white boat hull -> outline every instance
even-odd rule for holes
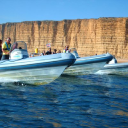
[[[18,70],[10,71],[6,71],[2,73],[0,73],[0,82],[4,83],[7,82],[5,83],[10,82],[20,82],[22,81],[24,83],[38,85],[42,85],[47,84],[53,81],[59,77],[63,72],[67,66],[67,65],[63,66],[49,67],[48,67],[33,69],[28,69]]]
[[[107,53],[107,54],[98,55],[86,57],[77,58],[74,64],[65,70],[63,74],[70,75],[80,75],[93,74],[102,68],[106,63],[106,62],[110,61],[113,57],[111,54]]]
[[[101,67],[103,67],[104,66],[106,62],[100,62],[98,63],[93,63],[89,64],[77,65],[71,66],[64,71],[63,74],[70,75],[82,75],[89,74],[93,74],[97,71],[101,69]]]

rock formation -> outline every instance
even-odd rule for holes
[[[25,41],[27,44],[29,53],[30,52],[34,52],[37,47],[40,53],[44,50],[48,50],[46,45],[47,43],[51,43],[52,49],[56,48],[58,50],[62,50],[68,44],[70,48],[74,46],[77,50],[79,55],[82,56],[87,56],[91,55],[107,53],[108,52],[115,56],[117,58],[123,58],[128,59],[128,18],[100,18],[98,19],[80,19],[74,20],[52,21],[27,21],[19,23],[12,23],[0,24],[0,38],[4,41],[6,37],[11,37],[12,41],[12,42],[17,41]]]

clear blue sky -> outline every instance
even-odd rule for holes
[[[9,22],[13,22],[32,21],[40,21],[47,20],[60,21],[66,19],[85,19],[105,17],[128,17],[128,0],[0,0],[0,24],[6,23]]]

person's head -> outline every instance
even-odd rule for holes
[[[58,52],[56,51],[58,50],[54,49],[54,53]]]
[[[11,42],[11,38],[9,36],[7,39],[6,37],[6,42],[9,43]]]
[[[68,50],[69,48],[69,46],[65,46],[65,49]]]

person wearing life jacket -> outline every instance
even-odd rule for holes
[[[9,54],[11,45],[10,41],[11,43],[11,38],[9,37],[5,40],[7,41],[3,43],[2,46],[2,53],[3,51],[1,60],[4,60],[9,59]]]
[[[70,46],[65,46],[65,50],[64,48],[63,53],[69,53],[70,52],[69,47]]]

